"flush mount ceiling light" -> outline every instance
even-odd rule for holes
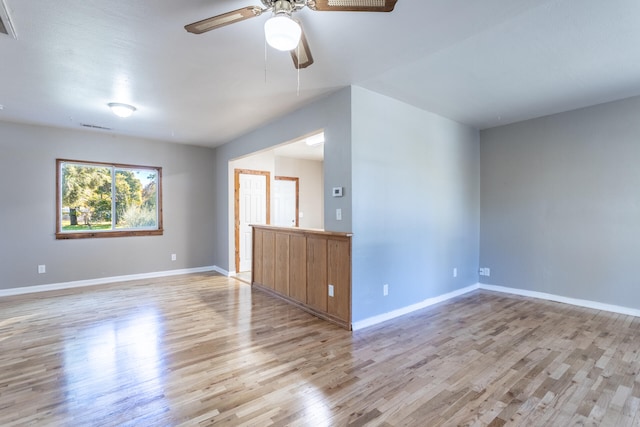
[[[302,32],[300,25],[290,17],[293,10],[292,4],[288,1],[276,1],[274,5],[274,12],[272,17],[266,21],[264,27],[266,40],[269,45],[277,50],[286,51],[290,51],[296,48],[299,44]]]
[[[308,146],[315,146],[321,144],[325,142],[325,139],[324,132],[320,132],[320,133],[313,135],[310,136],[305,139],[305,141]]]
[[[121,103],[109,103],[108,105],[112,112],[119,117],[124,118],[130,117],[136,110],[136,108],[130,105]]]

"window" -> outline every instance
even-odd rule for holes
[[[56,239],[65,239],[151,235],[159,235],[163,233],[162,224],[161,167],[152,167],[57,159],[57,220]]]

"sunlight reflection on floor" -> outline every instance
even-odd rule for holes
[[[162,358],[159,351],[159,337],[162,332],[162,320],[155,310],[146,310],[124,318],[109,320],[79,331],[75,338],[66,341],[64,351],[64,374],[68,389],[67,400],[71,406],[87,407],[99,403],[103,405],[126,399],[132,402],[148,401],[163,397],[162,370]]]

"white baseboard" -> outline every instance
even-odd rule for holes
[[[227,277],[232,277],[236,276],[236,272],[234,271],[228,271],[216,265],[214,265],[213,268],[213,270]]]
[[[421,302],[359,321],[353,323],[351,327],[354,331],[378,324],[451,299],[478,289],[498,292],[563,303],[581,307],[640,317],[640,310],[621,306],[533,291],[501,286],[476,283],[476,284],[438,296],[427,299]],[[227,277],[233,277],[237,273],[227,271],[216,265],[212,266],[128,275],[42,285],[30,286],[18,288],[0,289],[0,297],[10,296],[99,285],[121,282],[204,272],[214,271]]]
[[[10,296],[34,293],[57,290],[61,290],[82,287],[100,285],[134,280],[138,280],[179,275],[213,271],[217,271],[215,266],[202,267],[147,273],[102,278],[50,284],[43,285],[29,286],[18,288],[0,289],[0,297]]]
[[[395,310],[390,312],[375,316],[359,321],[352,323],[352,328],[354,331],[368,327],[389,320],[405,315],[410,313],[448,300],[478,289],[479,284],[476,284],[438,296],[430,298],[418,303]]]
[[[479,289],[504,293],[540,299],[568,304],[581,307],[640,317],[640,310],[621,306],[580,299],[561,296],[547,293],[500,286],[479,283],[439,296],[427,299],[419,303],[359,321],[353,323],[352,328],[354,331],[368,327],[430,306],[456,297],[475,290]]]
[[[563,303],[572,305],[582,307],[640,317],[640,310],[621,306],[580,299],[567,297],[546,293],[507,287],[502,286],[490,285],[479,283],[477,288],[486,290],[523,296]]]

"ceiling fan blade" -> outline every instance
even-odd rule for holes
[[[259,7],[253,6],[243,8],[225,13],[193,23],[186,25],[185,28],[189,33],[199,34],[231,24],[257,16],[261,15],[264,10]]]
[[[294,63],[295,69],[302,69],[306,68],[311,65],[314,61],[305,35],[304,31],[301,26],[302,31],[300,41],[297,47],[290,51]]]
[[[374,12],[391,12],[394,8],[398,0],[310,0],[307,5],[312,9],[319,11],[351,11]]]

